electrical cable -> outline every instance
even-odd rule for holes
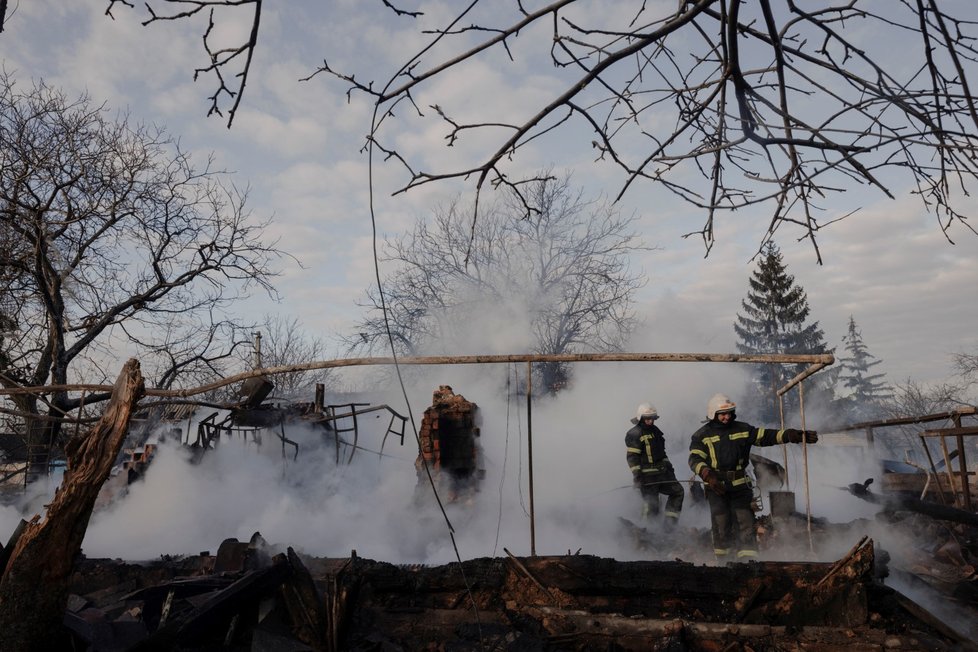
[[[453,21],[450,27],[438,35],[425,47],[399,69],[384,86],[384,90],[374,103],[367,146],[368,162],[368,202],[371,227],[371,242],[374,271],[385,328],[399,385],[406,405],[412,429],[418,447],[419,455],[434,496],[446,524],[463,582],[473,608],[480,639],[482,641],[481,621],[477,604],[464,570],[453,527],[439,495],[429,466],[422,453],[420,436],[403,379],[392,331],[379,266],[377,225],[374,196],[374,155],[376,144],[374,137],[382,120],[378,115],[384,94],[399,77],[412,67],[422,54],[432,48],[477,4],[479,0],[475,0]]]

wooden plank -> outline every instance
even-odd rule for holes
[[[969,511],[971,508],[971,498],[968,475],[966,456],[966,449],[964,443],[963,434],[960,432],[965,429],[958,429],[956,436],[957,444],[959,455],[959,470],[961,478],[961,484],[963,491],[963,507]]]
[[[846,426],[838,428],[839,431],[854,430],[869,428],[876,428],[900,425],[909,425],[951,419],[959,425],[961,416],[969,416],[978,414],[978,407],[969,406],[950,411],[925,415],[902,417],[850,424]]]
[[[936,483],[927,484],[928,474],[920,473],[886,473],[881,476],[880,490],[884,492],[901,492],[912,493],[916,496],[920,496],[926,486],[928,495],[939,500],[943,504],[947,504],[947,500],[942,498],[942,493]],[[940,476],[929,476],[938,478]]]
[[[948,449],[945,436],[941,434],[940,441],[941,449],[945,464],[945,471],[951,491],[954,504],[959,506],[958,489],[956,485],[951,465],[951,460]]]
[[[925,438],[921,437],[921,442],[931,467],[932,472],[936,483],[938,487],[940,497],[943,504],[947,504],[947,500],[945,496],[944,490],[941,484],[940,477]]]
[[[969,436],[974,435],[978,435],[978,426],[972,427],[961,427],[934,429],[925,430],[921,435],[923,437],[939,437],[955,435],[965,435]]]

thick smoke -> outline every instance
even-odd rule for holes
[[[639,523],[641,505],[625,461],[624,436],[638,403],[651,400],[658,409],[678,479],[687,481],[692,477],[687,465],[689,435],[703,422],[706,398],[718,387],[736,387],[743,372],[729,364],[647,363],[582,363],[576,366],[573,386],[554,397],[533,402],[531,424],[527,424],[526,397],[513,390],[525,374],[525,365],[417,367],[407,374],[411,409],[418,425],[436,387],[445,383],[479,406],[481,459],[485,474],[476,493],[455,503],[442,496],[444,515],[425,476],[415,470],[417,445],[409,423],[403,447],[390,435],[381,456],[380,447],[387,424],[386,411],[361,417],[360,449],[348,465],[349,448],[342,448],[340,464],[332,438],[308,427],[294,426],[285,434],[299,443],[298,458],[282,447],[274,432],[263,433],[261,447],[240,436],[228,438],[194,464],[187,449],[175,443],[163,444],[142,480],[130,486],[128,495],[94,517],[83,547],[88,556],[146,559],[165,554],[190,554],[213,549],[225,538],[248,539],[253,533],[317,556],[347,556],[353,549],[362,556],[402,563],[439,563],[461,558],[501,555],[504,548],[520,556],[531,553],[529,446],[532,441],[534,544],[537,554],[587,553],[620,558],[670,558],[671,550],[640,550],[621,532],[621,517]],[[847,469],[854,456],[809,447],[809,485],[814,513],[836,519],[866,516],[873,508],[838,488],[862,478],[862,473]],[[691,529],[708,528],[708,514],[688,497],[679,526]],[[803,476],[799,447],[790,448],[788,475],[804,511]],[[403,399],[394,392],[374,399],[407,415]],[[779,462],[781,447],[756,450]]]
[[[409,422],[403,446],[390,434],[380,453],[388,418],[386,411],[361,417],[360,447],[348,464],[349,447],[341,447],[339,464],[333,438],[308,426],[291,426],[285,434],[300,445],[296,459],[272,431],[263,433],[261,446],[236,434],[194,462],[188,448],[172,440],[163,442],[143,479],[130,485],[127,493],[93,516],[82,550],[87,556],[139,560],[212,551],[226,538],[248,539],[257,531],[274,546],[288,545],[305,554],[326,557],[360,556],[397,563],[437,564],[486,556],[583,553],[619,559],[681,559],[711,564],[708,511],[687,494],[678,537],[655,546],[641,545],[622,526],[622,519],[656,530],[640,519],[641,505],[625,461],[624,434],[639,402],[655,403],[669,454],[681,482],[691,479],[687,464],[689,435],[704,421],[706,399],[718,389],[736,397],[745,369],[730,363],[578,363],[571,386],[554,397],[533,401],[531,423],[527,423],[526,396],[515,390],[527,372],[525,365],[415,367],[404,371],[411,414],[418,425],[436,387],[445,383],[479,407],[482,479],[476,492],[453,503],[442,493],[440,506],[426,476],[415,471],[417,445]],[[879,463],[872,448],[851,445],[853,440],[826,435],[815,445],[761,448],[754,451],[784,465],[799,515],[838,524],[853,523],[831,540],[820,534],[813,549],[802,529],[761,558],[835,561],[865,534],[891,556],[892,576],[888,581],[966,632],[968,625],[942,609],[937,593],[905,571],[927,554],[915,531],[880,520],[880,507],[851,495],[849,485],[874,478],[868,489],[879,491]],[[0,532],[9,537],[19,519],[41,511],[54,486],[40,484],[19,505],[0,508]],[[403,415],[410,411],[399,391],[377,392],[370,402],[388,404]],[[812,414],[805,425],[818,430],[820,417]],[[532,440],[533,485],[531,502],[529,446]],[[764,494],[764,513],[769,512],[769,496]],[[531,508],[535,518],[531,536]]]
[[[367,395],[371,404],[387,404],[419,425],[435,389],[444,383],[479,406],[481,459],[485,474],[476,493],[464,501],[438,503],[425,475],[416,472],[417,444],[409,422],[403,447],[390,437],[379,455],[388,417],[384,411],[361,418],[360,449],[348,464],[349,449],[343,448],[339,464],[333,439],[309,427],[291,426],[286,435],[300,444],[298,458],[282,447],[274,432],[263,433],[261,447],[239,436],[227,439],[197,462],[176,442],[163,443],[143,479],[130,486],[128,494],[94,515],[83,547],[87,556],[138,559],[213,550],[227,537],[245,540],[258,531],[267,541],[290,545],[316,556],[348,556],[353,549],[362,556],[402,563],[433,563],[500,554],[561,554],[571,551],[626,559],[674,557],[676,550],[639,548],[622,530],[622,518],[640,524],[641,503],[625,461],[624,436],[638,404],[649,401],[657,407],[676,475],[688,489],[692,475],[687,464],[689,437],[704,421],[707,399],[719,390],[737,399],[744,385],[745,366],[728,363],[575,363],[572,384],[554,397],[534,400],[529,424],[524,386],[527,365],[466,365],[402,368],[408,402],[397,385]],[[800,510],[837,520],[871,516],[876,508],[839,489],[871,475],[872,460],[819,445],[809,448],[807,483],[799,446],[788,447],[787,471]],[[452,328],[458,340],[444,344],[453,351],[495,353],[529,350],[527,325],[511,320],[512,310],[480,311],[479,329]],[[634,351],[701,352],[695,318],[672,311],[669,319],[652,320],[628,348]],[[706,532],[710,520],[705,506],[695,504],[688,493],[679,525],[686,532]],[[755,451],[783,463],[781,447]],[[477,348],[479,342],[502,342],[499,347]],[[808,427],[819,428],[817,417],[809,419]],[[529,450],[532,442],[532,495]],[[846,550],[853,542],[844,540],[838,546]],[[534,516],[532,541],[530,511]]]
[[[622,559],[675,559],[712,564],[708,512],[688,494],[680,521],[680,536],[659,546],[639,546],[621,519],[655,530],[655,525],[640,521],[641,503],[625,461],[624,435],[639,403],[655,404],[678,480],[692,479],[687,464],[689,437],[704,422],[707,399],[718,391],[742,401],[747,367],[730,363],[575,363],[572,384],[555,396],[535,399],[529,424],[524,387],[526,364],[403,367],[406,400],[397,383],[356,398],[412,415],[403,445],[390,435],[380,453],[388,418],[384,411],[361,418],[360,447],[348,464],[349,447],[341,447],[339,463],[333,438],[307,426],[291,426],[285,434],[300,445],[296,459],[272,431],[263,433],[261,446],[239,436],[227,439],[196,462],[179,442],[163,442],[145,477],[92,519],[83,550],[87,556],[142,560],[212,551],[229,536],[245,541],[258,531],[271,544],[289,545],[306,554],[328,557],[360,556],[397,563],[443,563],[486,556],[583,553]],[[803,531],[766,558],[832,561],[840,557],[863,535],[869,535],[896,560],[908,567],[921,548],[915,537],[879,519],[880,507],[851,495],[848,486],[874,477],[870,490],[879,490],[880,467],[875,450],[824,434],[817,445],[757,448],[755,452],[784,465],[798,513],[834,523],[856,525],[812,549]],[[455,503],[435,492],[415,466],[418,447],[413,435],[436,388],[445,384],[479,406],[481,465],[485,472],[476,492]],[[693,318],[686,329],[655,321],[628,348],[633,351],[703,352]],[[20,517],[40,511],[52,488],[38,486],[32,503],[0,509],[1,532],[11,533]],[[505,338],[506,349],[478,348],[476,342],[457,342],[450,350],[474,353],[514,352],[526,336],[525,323]],[[478,330],[454,329],[461,334],[503,332],[505,319],[484,321]],[[823,424],[838,423],[831,415],[808,413],[805,426],[824,432]],[[749,412],[737,416],[758,426],[776,427],[780,424],[758,423]],[[800,415],[787,415],[786,426],[800,427]],[[529,452],[532,443],[532,494]]]

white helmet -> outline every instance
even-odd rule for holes
[[[636,423],[640,421],[644,418],[651,417],[655,420],[659,418],[656,408],[650,403],[642,403],[637,407],[635,421]]]
[[[709,399],[707,410],[707,419],[711,420],[715,418],[717,413],[732,412],[736,410],[736,405],[730,398],[723,394],[717,393]]]

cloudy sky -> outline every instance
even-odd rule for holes
[[[327,337],[346,330],[358,313],[354,303],[373,280],[366,157],[360,150],[369,127],[370,105],[362,95],[346,96],[347,85],[322,75],[301,83],[326,57],[336,69],[365,71],[360,79],[384,79],[427,41],[410,18],[394,18],[377,2],[342,0],[328,3],[296,0],[265,4],[258,49],[241,106],[231,130],[219,116],[206,116],[214,79],[203,74],[195,84],[193,70],[207,64],[201,41],[205,18],[140,26],[146,11],[116,4],[113,19],[103,14],[108,2],[12,1],[0,45],[3,66],[24,84],[41,78],[72,93],[84,92],[137,120],[162,124],[201,158],[212,151],[238,184],[251,187],[251,205],[257,216],[273,216],[271,233],[302,265],[286,262],[277,285],[284,299],[280,305],[258,295],[240,310],[251,317],[273,312],[297,316],[306,330]],[[978,348],[978,305],[973,299],[978,270],[974,235],[957,228],[951,245],[906,186],[894,186],[895,201],[857,187],[848,190],[845,210],[860,208],[859,213],[828,228],[820,235],[824,264],[818,265],[811,246],[786,229],[776,237],[790,271],[807,292],[813,317],[821,323],[828,344],[839,346],[850,315],[856,318],[868,346],[891,381],[938,382],[951,374],[950,354]],[[764,209],[727,215],[717,225],[717,244],[706,259],[700,240],[681,236],[700,227],[703,216],[653,185],[636,186],[620,201],[623,212],[636,215],[643,240],[654,249],[633,261],[649,278],[636,307],[644,321],[631,349],[664,352],[733,352],[736,339],[732,328],[769,215]],[[545,50],[515,49],[516,59],[508,68],[501,52],[466,68],[464,75],[437,80],[427,95],[460,112],[475,105],[502,115],[548,101],[559,87]],[[445,182],[391,197],[405,180],[395,164],[375,168],[377,227],[381,237],[403,232],[436,204],[472,186]],[[553,166],[570,171],[591,194],[615,195],[622,181],[606,166],[595,164],[587,135],[582,146],[532,150],[525,165]],[[427,164],[449,164],[462,154],[444,145],[445,127],[435,121],[420,129],[408,122],[390,136],[399,148]],[[248,12],[230,12],[217,23],[220,34],[231,41],[250,28]],[[418,3],[427,25],[443,24],[451,10],[450,3]],[[583,3],[589,11],[610,13],[623,3]],[[962,0],[947,4],[978,17],[978,5]]]

